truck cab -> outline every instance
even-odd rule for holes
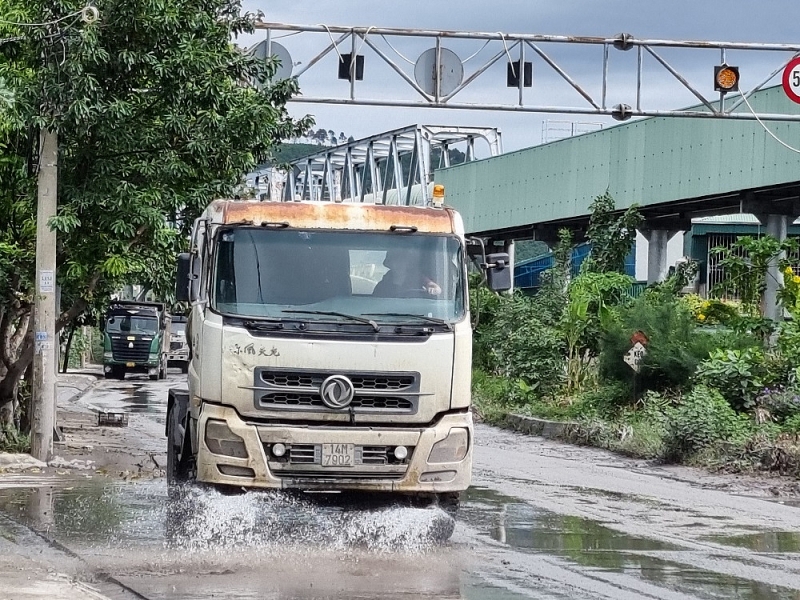
[[[183,373],[188,373],[189,355],[189,348],[186,336],[186,326],[187,320],[185,316],[173,315],[171,319],[169,339],[168,367],[179,367]]]
[[[124,301],[115,301],[108,306],[103,328],[104,338],[104,349],[103,360],[105,377],[123,379],[126,373],[135,372],[148,374],[154,380],[166,378],[168,342],[167,335],[170,319],[163,303]]]
[[[190,253],[179,258],[177,295],[192,302],[186,331],[191,353],[187,391],[171,390],[168,405],[168,481],[172,484],[189,479],[216,485],[250,488],[331,491],[385,492],[453,504],[470,483],[474,439],[471,409],[471,329],[468,303],[466,242],[461,218],[453,209],[324,202],[257,202],[216,200],[195,223]],[[502,259],[494,267],[499,273],[504,267]]]

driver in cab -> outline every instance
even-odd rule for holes
[[[389,269],[375,287],[371,295],[381,297],[393,297],[397,298],[426,296],[438,297],[442,292],[441,287],[434,281],[415,266],[419,265],[419,261],[414,261],[411,256],[404,256],[396,251],[388,251],[382,264]]]

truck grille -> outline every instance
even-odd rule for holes
[[[118,338],[112,337],[111,342],[114,360],[130,362],[147,362],[149,356],[151,344],[151,339],[145,339],[129,340],[122,338]]]
[[[287,371],[271,371],[263,370],[260,377],[264,383],[285,387],[319,387],[328,375],[321,373],[306,373]],[[348,375],[355,389],[398,390],[406,390],[414,385],[415,381],[414,375],[374,375],[370,376],[356,375]]]
[[[171,342],[170,343],[170,350],[179,350],[183,347],[183,343],[179,341],[173,341]]]
[[[327,412],[331,410],[323,402],[318,390],[326,378],[334,373],[328,372],[287,369],[273,369],[262,367],[255,370],[254,398],[256,406],[261,409]],[[351,373],[339,373],[347,376],[353,384],[355,395],[350,406],[355,413],[363,413],[415,414],[418,408],[420,380],[418,373],[385,373],[353,372]]]
[[[264,447],[270,470],[279,477],[349,478],[397,479],[402,477],[405,473],[414,451],[413,447],[408,447],[408,456],[401,462],[393,456],[394,446],[355,446],[355,463],[353,467],[335,469],[321,466],[321,444],[287,444],[287,452],[283,457],[277,458],[272,455],[270,445],[266,443]]]
[[[322,409],[327,409],[319,395],[282,393],[264,394],[260,399],[261,406],[304,407],[314,407]],[[415,407],[409,399],[393,397],[355,397],[351,403],[354,409],[365,408],[383,410],[411,411]]]

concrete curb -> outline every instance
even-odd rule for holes
[[[509,429],[530,435],[543,437],[549,439],[565,441],[570,438],[570,433],[575,431],[578,426],[578,423],[554,421],[511,413],[507,415],[505,419],[504,426]]]
[[[60,375],[57,382],[58,400],[59,406],[63,406],[73,404],[92,389],[101,380],[94,375],[80,374],[66,375]]]

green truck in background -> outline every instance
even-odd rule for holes
[[[163,303],[130,301],[114,301],[108,307],[104,324],[104,373],[106,378],[123,379],[128,372],[147,373],[152,381],[166,378],[168,362],[170,318]]]

